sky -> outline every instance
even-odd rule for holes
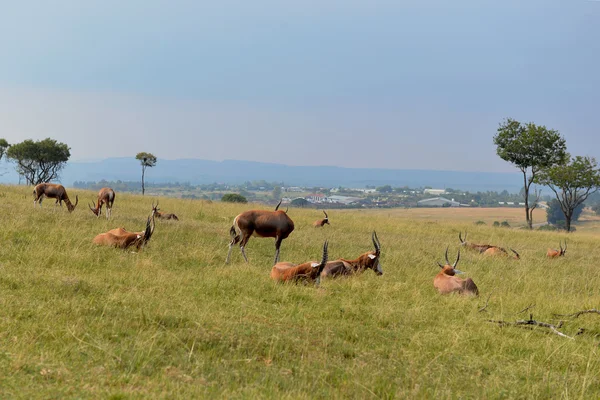
[[[50,137],[71,146],[71,159],[79,161],[132,156],[144,150],[164,159],[197,158],[212,160],[234,159],[300,165],[507,172],[515,169],[496,155],[492,139],[501,121],[508,117],[560,130],[572,155],[600,156],[600,1],[584,0],[363,0],[307,0],[291,2],[276,0],[234,0],[204,1],[165,0],[91,1],[59,0],[44,2],[25,0],[4,4],[0,16],[0,136],[13,143]]]

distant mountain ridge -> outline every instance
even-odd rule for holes
[[[384,185],[418,187],[449,188],[472,191],[501,191],[518,192],[521,187],[521,177],[517,172],[513,173],[390,169],[370,168],[349,168],[330,166],[290,166],[279,164],[232,160],[216,161],[197,159],[159,160],[156,166],[146,170],[146,181],[155,183],[178,182],[188,182],[193,185],[215,183],[241,184],[246,181],[262,180],[280,182],[293,186],[352,187],[363,188],[367,185],[376,186]],[[74,181],[95,181],[106,180],[139,181],[141,177],[141,168],[139,162],[132,157],[128,158],[110,158],[99,161],[83,162],[69,162],[61,174],[61,182],[66,186],[72,186]],[[0,173],[5,172],[0,178],[0,182],[9,183],[18,183],[18,177],[12,164],[2,162],[0,169]]]

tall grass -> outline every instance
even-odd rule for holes
[[[384,275],[380,277],[370,271],[352,278],[322,281],[321,286],[276,284],[269,279],[275,240],[251,238],[246,250],[251,264],[245,264],[238,248],[234,248],[231,265],[224,265],[232,217],[253,206],[160,198],[161,210],[178,214],[181,221],[159,221],[149,245],[140,253],[92,245],[94,235],[116,227],[142,231],[152,198],[117,193],[112,220],[98,219],[84,205],[96,193],[70,190],[70,196],[80,195],[80,206],[71,214],[46,200],[42,209],[33,208],[30,188],[0,185],[0,398],[190,398],[207,397],[248,398],[391,398],[395,397],[440,398],[596,398],[600,396],[598,345],[600,315],[587,315],[566,322],[561,331],[573,337],[581,326],[587,330],[570,341],[545,330],[496,326],[487,319],[527,319],[531,311],[539,321],[558,322],[554,315],[598,306],[600,298],[600,253],[597,234],[584,232],[569,235],[567,256],[552,261],[545,258],[546,248],[567,237],[564,233],[501,229],[472,224],[481,217],[447,221],[418,219],[406,211],[330,211],[331,226],[316,230],[310,223],[321,217],[316,210],[289,209],[297,229],[282,244],[281,261],[301,262],[319,259],[323,240],[330,240],[330,258],[353,258],[371,249],[370,232],[376,230],[381,241]],[[452,258],[458,249],[458,231],[469,229],[469,240],[516,248],[523,260],[485,258],[475,253],[461,252],[460,268],[476,281],[481,293],[480,298],[438,295],[432,283],[447,244]],[[536,305],[525,313],[516,314],[531,304]],[[491,292],[487,309],[479,312]]]

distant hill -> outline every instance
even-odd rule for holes
[[[280,181],[292,186],[354,187],[361,188],[367,185],[380,186],[384,185],[417,187],[430,186],[434,188],[449,188],[473,191],[484,191],[488,190],[518,192],[521,187],[521,176],[517,173],[501,173],[427,170],[401,170],[370,168],[346,168],[330,166],[286,166],[286,165],[234,160],[214,161],[195,159],[163,160],[159,159],[157,167],[147,169],[146,180],[153,183],[174,182],[188,182],[192,184],[223,183],[238,184],[253,180]],[[74,181],[98,181],[104,179],[109,180],[140,181],[141,169],[138,161],[132,158],[111,158],[99,161],[87,162],[70,162],[61,174],[61,182],[67,186],[72,186]],[[18,177],[12,165],[2,162],[0,166],[0,182],[9,183],[18,183]]]

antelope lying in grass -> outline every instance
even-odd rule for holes
[[[445,253],[445,260],[447,264],[443,265],[438,262],[439,267],[443,269],[435,276],[433,284],[440,294],[447,294],[455,292],[462,294],[469,294],[478,295],[478,289],[474,282],[471,278],[463,279],[454,275],[464,273],[456,268],[460,258],[460,250],[459,250],[456,261],[451,266],[448,257],[448,246]]]
[[[555,258],[566,255],[565,254],[567,249],[567,243],[565,239],[565,245],[564,250],[559,240],[559,242],[560,250],[557,250],[549,248],[547,251],[547,257],[550,258]]]
[[[117,228],[98,235],[93,239],[93,243],[100,245],[110,246],[125,249],[132,247],[134,247],[138,250],[142,249],[150,239],[154,231],[155,225],[154,218],[154,214],[147,218],[147,222],[145,230],[141,232],[131,232],[127,231],[123,228]]]
[[[76,203],[72,204],[67,194],[65,189],[63,185],[58,184],[46,183],[41,183],[36,185],[33,191],[34,199],[34,208],[39,203],[40,208],[42,205],[42,201],[44,197],[52,198],[56,199],[55,205],[60,204],[61,208],[63,200],[67,206],[68,211],[73,212],[78,203],[78,196],[76,196]]]
[[[234,245],[240,243],[241,252],[246,262],[248,261],[244,248],[254,232],[260,237],[271,237],[275,238],[275,245],[276,249],[274,263],[277,264],[279,257],[281,242],[291,234],[294,229],[294,224],[285,211],[278,210],[281,200],[274,211],[260,210],[250,210],[242,213],[236,216],[230,229],[231,243],[230,241],[226,262],[229,263],[231,252]]]
[[[270,275],[273,280],[278,281],[288,281],[299,282],[297,281],[314,282],[319,283],[321,274],[327,262],[328,254],[328,241],[324,241],[322,258],[320,263],[312,261],[303,263],[298,265],[288,262],[279,262],[273,266]]]
[[[112,208],[115,198],[115,191],[111,188],[105,187],[99,190],[97,201],[96,205],[93,201],[92,203],[94,207],[92,208],[88,202],[88,206],[93,213],[98,217],[101,215],[102,206],[106,203],[106,218],[109,219],[112,213]]]
[[[153,202],[152,206],[152,210],[155,216],[160,219],[170,220],[174,220],[178,221],[179,220],[177,216],[175,214],[171,213],[164,213],[159,211],[158,204],[158,200],[156,205],[155,207]]]
[[[324,219],[320,219],[314,222],[313,225],[315,227],[322,227],[326,224],[330,225],[327,214],[324,209],[323,212],[325,216],[325,218]]]
[[[379,258],[381,254],[381,246],[379,240],[375,231],[372,234],[372,241],[375,249],[361,255],[355,260],[339,259],[334,261],[328,262],[321,274],[322,277],[335,277],[345,275],[350,275],[362,272],[367,269],[371,269],[378,275],[382,275],[383,272]]]
[[[507,256],[511,257],[515,259],[520,259],[520,256],[513,248],[508,248],[515,254],[512,256],[508,253],[506,249],[498,246],[486,244],[476,244],[466,241],[467,233],[465,233],[465,238],[463,239],[461,234],[459,231],[459,238],[461,245],[485,255],[492,256]]]

